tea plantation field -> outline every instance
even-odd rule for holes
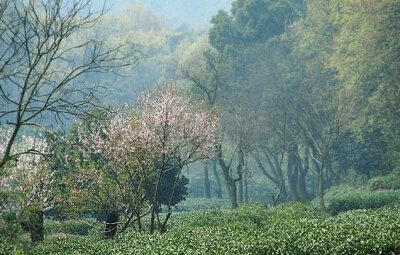
[[[274,208],[257,205],[247,205],[235,210],[214,210],[198,213],[176,213],[172,221],[172,227],[164,234],[143,234],[131,231],[122,234],[113,240],[106,240],[99,235],[80,236],[76,235],[49,235],[45,242],[24,252],[5,244],[1,246],[2,254],[94,254],[98,255],[107,254],[400,254],[400,208],[398,204],[378,209],[371,209],[355,210],[332,216],[315,211],[311,206],[299,203],[287,203]]]

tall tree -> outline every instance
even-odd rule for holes
[[[216,49],[221,52],[226,48],[233,52],[239,52],[243,47],[247,47],[255,43],[262,43],[275,36],[282,34],[290,24],[303,15],[304,9],[304,5],[303,1],[283,0],[278,1],[268,0],[237,0],[232,3],[231,15],[224,11],[220,11],[217,15],[212,18],[211,22],[214,26],[210,29],[209,36],[210,44]]]
[[[333,20],[338,32],[335,42],[336,46],[331,58],[332,66],[338,70],[338,78],[342,85],[342,96],[347,95],[352,99],[346,103],[352,105],[353,113],[351,129],[357,136],[358,140],[365,149],[363,157],[359,159],[372,163],[363,167],[371,174],[384,174],[399,166],[399,160],[398,153],[400,149],[398,126],[400,122],[397,112],[399,108],[399,94],[400,88],[398,83],[400,62],[399,51],[400,47],[399,40],[400,23],[398,17],[400,6],[398,1],[390,0],[388,1],[347,1],[341,2],[332,0],[332,8],[335,12],[337,18]],[[375,161],[368,161],[370,157],[374,157]],[[374,164],[378,159],[380,164]]]
[[[97,13],[90,10],[90,0],[79,0],[69,4],[62,0],[52,1],[19,0],[15,1],[1,1],[0,33],[0,121],[12,130],[11,135],[7,141],[4,152],[0,156],[0,169],[4,166],[7,161],[17,156],[12,149],[17,136],[23,127],[42,127],[51,116],[61,121],[71,115],[78,115],[85,112],[95,104],[99,88],[97,84],[85,83],[85,79],[89,73],[99,72],[106,73],[115,71],[120,67],[132,65],[136,62],[135,52],[131,50],[127,51],[124,44],[109,49],[102,41],[89,40],[77,43],[70,41],[71,36],[80,31],[95,24],[101,15],[101,11]],[[30,147],[27,152],[34,149]]]

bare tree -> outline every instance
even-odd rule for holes
[[[210,107],[218,106],[221,115],[227,114],[230,115],[235,113],[231,109],[227,109],[226,105],[231,106],[232,102],[230,98],[223,94],[223,91],[227,86],[225,79],[229,79],[223,75],[227,75],[226,68],[230,68],[229,64],[227,65],[224,55],[210,49],[203,52],[203,64],[199,70],[193,70],[189,67],[182,70],[184,77],[193,84],[195,89],[199,90],[201,97],[206,99]],[[226,160],[226,155],[224,155],[223,145],[221,142],[215,146],[215,158],[219,165],[222,171],[224,179],[227,185],[232,208],[238,207],[237,196],[237,190],[236,183],[242,180],[242,171],[244,163],[244,153],[240,141],[243,141],[240,130],[238,133],[240,135],[233,138],[238,143],[232,154],[230,160]],[[231,170],[233,161],[236,154],[238,155],[237,176],[234,176]],[[227,120],[226,116],[222,119]],[[226,122],[224,126],[228,126]]]
[[[183,71],[184,77],[193,84],[196,92],[208,101],[209,105],[217,108],[219,113],[222,126],[227,143],[220,143],[215,148],[216,158],[228,187],[232,208],[238,207],[238,200],[243,203],[245,192],[244,178],[246,169],[245,162],[249,153],[254,147],[254,127],[257,123],[259,113],[259,99],[257,90],[255,85],[249,77],[248,63],[243,63],[245,67],[240,76],[236,71],[239,67],[232,58],[226,56],[222,53],[209,49],[203,53],[202,65],[197,65],[198,70],[192,70],[189,68]],[[233,162],[237,163],[234,171]]]
[[[325,181],[324,181],[326,169],[327,169],[332,150],[334,146],[342,135],[346,125],[345,122],[347,120],[348,106],[339,101],[337,97],[334,96],[336,92],[334,87],[332,88],[325,88],[325,92],[319,91],[315,92],[311,98],[307,96],[298,100],[293,106],[293,112],[295,113],[297,126],[303,136],[305,143],[311,150],[311,156],[317,167],[314,171],[318,177],[318,194],[321,210],[326,212],[324,197]]]
[[[127,42],[111,48],[105,45],[102,41],[90,40],[83,41],[71,40],[72,36],[85,29],[92,27],[99,19],[103,15],[103,11],[93,12],[89,0],[66,1],[62,0],[2,0],[0,6],[0,123],[5,124],[11,132],[3,146],[3,152],[0,156],[0,169],[4,166],[6,162],[19,155],[13,154],[12,148],[20,131],[24,127],[42,127],[44,123],[44,118],[54,117],[57,122],[69,116],[82,114],[95,105],[100,88],[99,84],[90,84],[87,80],[89,74],[114,72],[119,68],[135,64],[138,60],[137,55],[133,47]]]

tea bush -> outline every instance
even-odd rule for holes
[[[227,199],[223,199],[211,198],[207,199],[203,198],[187,198],[186,200],[182,201],[178,204],[175,206],[173,210],[177,212],[195,212],[208,210],[223,209],[229,209],[231,205],[230,206],[230,201]]]
[[[60,234],[81,235],[87,235],[91,232],[94,227],[98,227],[101,223],[96,222],[96,220],[92,218],[86,218],[84,219],[77,219],[62,221],[58,221],[46,220],[44,224],[45,232],[47,235],[54,234]]]
[[[400,191],[381,190],[383,191],[370,191],[366,190],[362,193],[358,193],[341,196],[336,197],[331,200],[327,209],[331,214],[335,215],[341,212],[357,209],[367,209],[378,208],[394,204],[398,202],[400,197]]]
[[[395,190],[400,189],[400,174],[397,170],[391,173],[391,174],[383,176],[379,176],[372,178],[368,181],[369,187],[372,190]]]
[[[43,243],[31,250],[29,254],[94,254],[98,255],[107,254],[400,254],[400,207],[397,203],[391,207],[372,210],[356,210],[344,213],[334,217],[315,211],[311,206],[298,203],[287,203],[274,208],[268,208],[264,206],[246,206],[230,211],[217,210],[195,214],[186,215],[188,219],[164,234],[142,234],[132,231],[122,234],[113,240],[105,240],[99,237],[85,236],[50,237]]]

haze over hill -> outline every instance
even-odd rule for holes
[[[229,10],[232,0],[113,0],[115,1],[105,0],[105,7],[111,12],[120,13],[124,8],[124,6],[137,3],[142,3],[158,16],[162,17],[168,23],[175,28],[179,27],[184,24],[192,28],[197,28],[209,24],[212,16],[216,14],[220,9]],[[102,7],[104,0],[93,0],[93,6],[97,9]]]

